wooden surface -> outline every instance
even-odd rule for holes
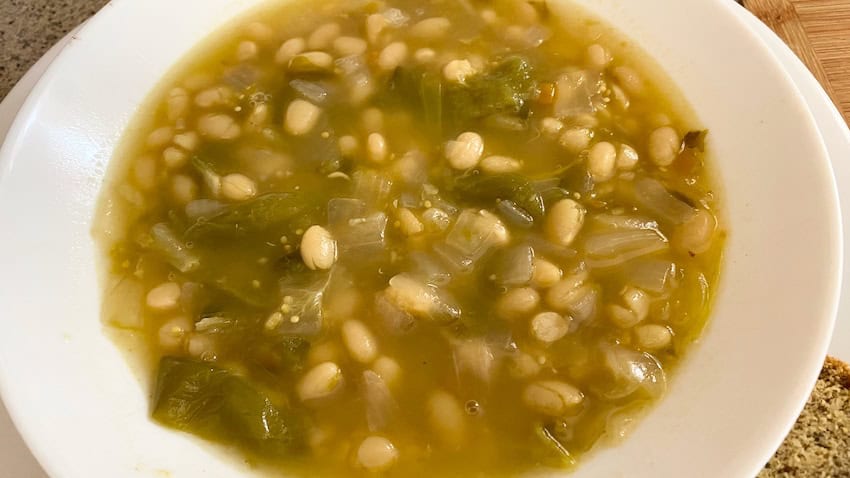
[[[744,5],[779,35],[805,63],[819,81],[850,123],[850,0],[744,0]]]

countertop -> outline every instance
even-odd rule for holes
[[[805,61],[850,119],[850,34],[850,0],[758,0],[745,3],[783,37],[804,35],[815,57],[809,58],[792,43],[792,47]],[[842,424],[824,420],[824,413],[839,413],[845,418],[850,417],[850,379],[846,376],[844,382],[835,382],[835,371],[840,368],[833,363],[825,368],[814,394],[796,427],[762,476],[775,477],[827,477],[850,476],[850,430],[845,419]],[[101,8],[108,0],[0,0],[0,101],[31,65],[69,31]],[[0,478],[42,478],[44,474],[35,471],[33,459],[16,437],[6,437],[0,432]],[[0,407],[0,429],[8,425],[8,417]]]

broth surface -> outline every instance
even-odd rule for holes
[[[647,406],[664,396],[669,375],[705,325],[718,277],[724,234],[707,162],[706,132],[691,118],[678,93],[643,54],[579,9],[563,7],[571,18],[563,20],[542,0],[293,2],[267,8],[219,34],[172,72],[136,121],[105,185],[96,236],[108,260],[103,318],[150,378],[152,417],[160,423],[227,446],[255,467],[301,476],[346,476],[379,472],[391,476],[514,476],[547,468],[570,468],[593,447],[622,440]]]

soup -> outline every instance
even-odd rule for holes
[[[646,407],[664,396],[669,374],[704,326],[717,280],[723,236],[714,189],[706,163],[706,131],[692,119],[675,91],[637,50],[573,7],[521,0],[443,1],[289,2],[266,10],[216,37],[171,74],[136,121],[105,190],[98,236],[108,261],[103,317],[150,376],[151,414],[156,422],[227,446],[250,464],[275,472],[314,477],[382,473],[393,476],[510,476],[552,468],[569,468],[597,445],[622,439]]]

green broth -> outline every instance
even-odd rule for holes
[[[617,442],[646,407],[664,396],[669,375],[705,325],[718,277],[724,234],[705,148],[705,132],[651,61],[605,26],[572,6],[551,9],[542,1],[295,2],[267,7],[215,36],[173,71],[138,115],[105,187],[96,235],[108,261],[103,318],[150,380],[153,419],[230,447],[250,464],[274,472],[318,477],[380,472],[390,476],[513,476],[546,468],[571,468],[599,443]]]

